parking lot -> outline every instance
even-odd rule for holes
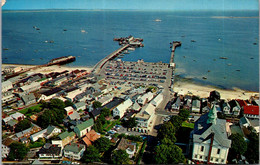
[[[162,84],[166,82],[167,77],[167,73],[169,72],[168,64],[160,62],[156,63],[145,62],[141,60],[137,62],[121,61],[112,60],[112,61],[107,62],[103,68],[103,73],[105,74],[105,78],[108,80],[118,80],[134,82],[138,83],[143,82],[154,82]]]

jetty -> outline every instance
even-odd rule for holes
[[[103,66],[104,66],[106,62],[113,59],[117,57],[122,53],[129,48],[141,47],[145,46],[142,43],[143,39],[137,38],[132,37],[134,36],[128,36],[130,37],[120,38],[114,38],[114,41],[118,41],[120,46],[121,44],[122,46],[104,58],[97,63],[94,67],[92,71],[92,73],[98,74]]]
[[[173,67],[174,69],[175,65],[174,60],[174,55],[176,47],[181,46],[182,43],[179,41],[174,41],[171,43],[169,44],[172,44],[171,56],[170,61],[170,67]]]

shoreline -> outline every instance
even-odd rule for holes
[[[255,91],[250,91],[242,89],[237,88],[229,89],[223,89],[223,88],[211,85],[207,85],[199,83],[200,82],[195,82],[189,79],[183,78],[178,77],[175,82],[173,87],[173,91],[182,94],[189,94],[196,95],[200,97],[209,97],[210,92],[214,90],[218,91],[220,94],[222,99],[228,99],[226,100],[235,99],[242,99],[247,100],[245,99],[250,99],[250,97],[255,95],[259,95],[259,92]],[[47,74],[51,72],[61,72],[65,70],[72,71],[77,69],[82,70],[86,70],[90,73],[93,69],[93,67],[75,67],[63,65],[51,65],[53,66],[43,67],[30,71],[32,72],[36,72],[40,73]],[[34,67],[38,65],[32,65],[12,64],[2,64],[2,72],[4,68],[5,67],[10,66],[14,66],[24,68],[24,69]]]

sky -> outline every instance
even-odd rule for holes
[[[99,9],[106,9],[139,10],[259,10],[259,0],[6,0],[5,5],[1,8],[4,10],[27,10],[50,9],[88,9],[92,10]]]

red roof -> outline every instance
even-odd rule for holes
[[[237,99],[236,101],[238,102],[241,107],[247,106],[247,104],[245,100],[243,100]]]
[[[257,115],[259,115],[259,106],[244,106],[244,114]]]

